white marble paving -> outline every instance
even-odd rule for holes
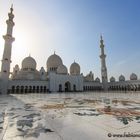
[[[0,95],[0,140],[25,140],[23,139],[32,140],[87,140],[92,140],[96,139],[101,140],[135,140],[133,139],[139,140],[140,137],[125,137],[121,138],[112,136],[108,138],[108,133],[115,134],[131,133],[140,135],[140,93],[91,93],[85,92],[87,93],[72,93],[74,94],[66,93],[60,94],[56,93],[50,94],[18,94],[3,96],[5,95]],[[116,116],[116,115],[103,112],[100,112],[100,109],[104,109],[108,105],[115,110],[126,111],[125,116]],[[117,102],[113,101],[117,99]],[[130,115],[128,114],[130,110]]]

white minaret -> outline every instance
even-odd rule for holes
[[[100,54],[101,62],[101,75],[102,79],[103,87],[106,92],[107,88],[107,84],[108,80],[107,73],[106,62],[105,57],[106,59],[106,56],[104,52],[104,42],[101,34],[100,41],[101,55]]]
[[[7,27],[7,31],[6,35],[3,36],[4,40],[5,40],[4,49],[2,61],[1,71],[1,75],[0,76],[2,80],[2,93],[5,94],[7,93],[8,84],[10,72],[11,55],[12,43],[15,39],[16,38],[12,37],[13,27],[15,24],[13,21],[14,16],[13,13],[13,4],[10,9],[10,13],[8,13],[8,15],[9,19],[7,21],[6,19]]]

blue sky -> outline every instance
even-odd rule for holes
[[[109,77],[114,75],[117,79],[119,75],[124,74],[128,79],[130,74],[133,72],[137,74],[140,78],[140,62],[139,64],[140,56],[140,46],[139,48],[140,40],[140,0],[25,0],[0,0],[0,36],[4,35],[6,31],[6,26],[5,21],[7,17],[11,3],[14,3],[15,25],[13,35],[16,39],[13,44],[12,53],[12,67],[17,63],[21,66],[21,61],[30,54],[34,57],[37,62],[37,67],[39,70],[42,65],[46,70],[46,63],[47,59],[54,51],[63,59],[63,63],[69,68],[71,64],[74,60],[80,64],[81,68],[81,71],[85,76],[90,70],[94,72],[95,77],[100,77],[100,50],[99,46],[100,34],[104,34],[103,35],[105,46],[105,52],[107,55],[107,59],[106,59]],[[2,59],[2,54],[4,41],[1,36],[0,41],[0,56]]]

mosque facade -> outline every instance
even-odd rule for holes
[[[4,40],[5,40],[4,49],[1,68],[0,77],[0,93],[4,94],[11,93],[36,93],[59,92],[71,92],[94,91],[116,91],[114,90],[121,91],[135,91],[140,90],[140,81],[135,73],[130,74],[130,80],[125,80],[125,77],[121,74],[117,82],[114,77],[111,77],[109,82],[108,79],[108,75],[106,63],[106,55],[104,51],[104,42],[102,37],[101,35],[100,42],[100,47],[101,53],[100,57],[101,63],[101,79],[97,77],[97,78],[94,79],[94,75],[91,71],[85,76],[81,73],[81,69],[79,64],[77,62],[73,62],[70,67],[68,72],[68,68],[63,64],[63,61],[60,56],[55,53],[51,55],[48,59],[46,63],[46,69],[42,67],[38,71],[37,68],[37,64],[34,58],[30,56],[27,57],[23,59],[20,69],[19,65],[15,65],[12,72],[10,72],[11,57],[12,47],[12,43],[15,39],[12,34],[14,25],[15,25],[14,20],[13,7],[11,7],[9,12],[8,15],[8,20],[6,21],[7,25],[7,30],[6,35],[3,36]]]

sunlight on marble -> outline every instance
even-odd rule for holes
[[[1,95],[0,98],[0,140],[21,140],[25,139],[30,140],[38,140],[36,139],[45,140],[86,140],[91,140],[95,139],[102,140],[118,140],[120,137],[113,137],[113,134],[129,134],[138,135],[135,137],[129,137],[123,138],[129,140],[134,139],[138,140],[140,135],[140,93],[100,93],[84,92],[82,93],[64,93],[60,94],[56,93],[50,94],[25,94]]]

